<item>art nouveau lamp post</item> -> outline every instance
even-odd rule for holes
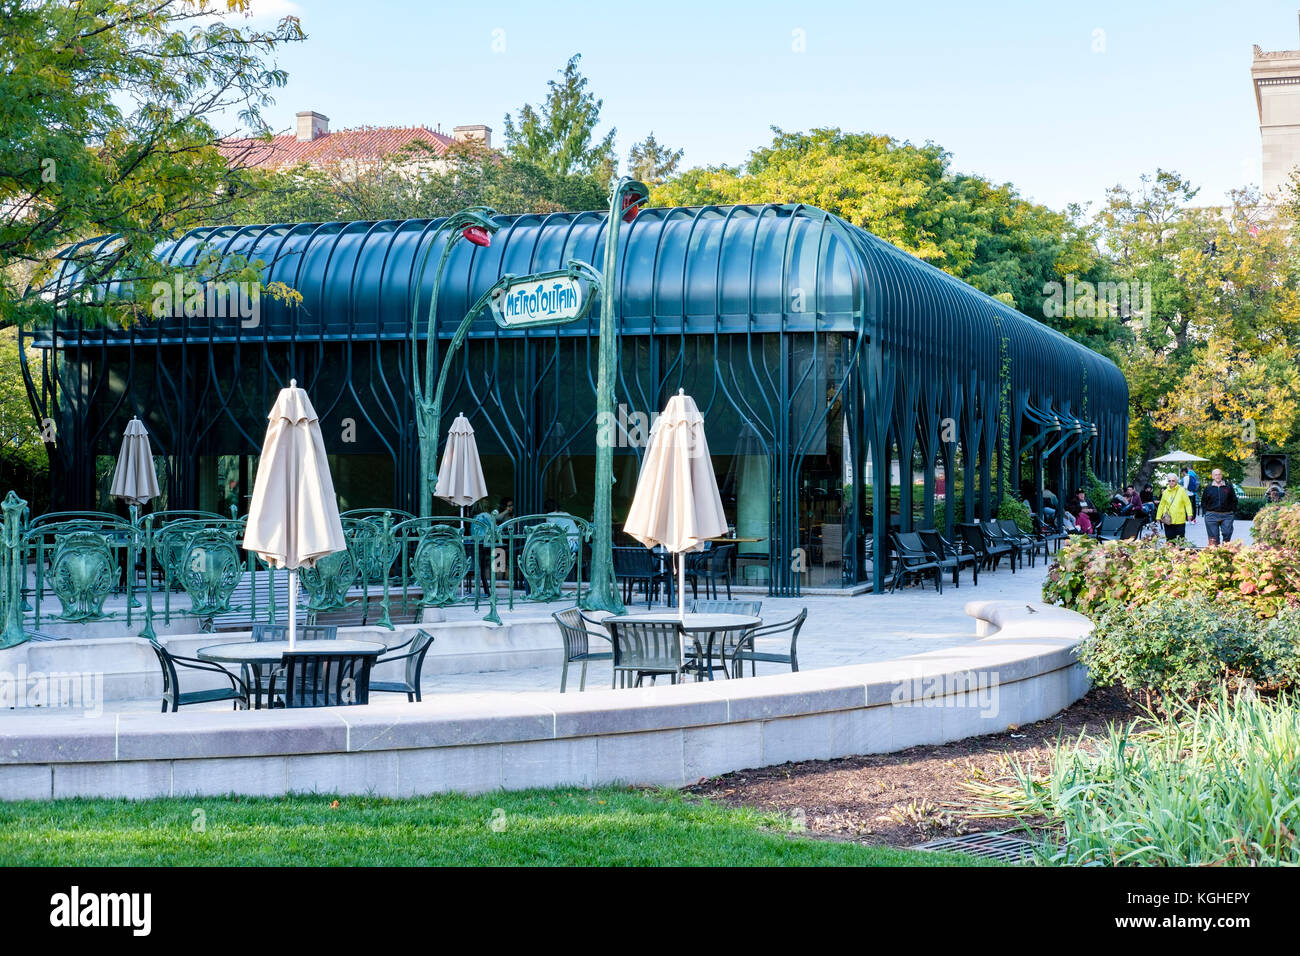
[[[618,360],[616,275],[619,225],[623,222],[631,222],[648,196],[648,186],[628,177],[621,177],[613,186],[610,202],[601,288],[596,416],[597,438],[591,574],[591,584],[583,603],[585,609],[623,613],[625,608],[618,594],[612,559],[612,517],[613,443],[607,425],[614,420],[614,383]]]
[[[434,401],[435,353],[437,305],[440,283],[447,260],[457,240],[463,238],[481,247],[490,247],[492,234],[500,227],[494,221],[495,211],[487,207],[471,207],[453,214],[440,225],[426,245],[419,267],[413,297],[410,336],[412,363],[412,386],[415,400],[420,459],[418,496],[419,516],[431,517],[434,486],[436,482],[436,457],[439,435],[440,401]],[[438,264],[427,314],[425,368],[421,379],[418,351],[418,332],[420,313],[419,292],[429,257],[439,235],[450,233],[444,244]],[[442,397],[440,388],[436,397]]]

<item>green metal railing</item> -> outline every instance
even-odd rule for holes
[[[277,572],[242,547],[246,518],[191,511],[159,512],[127,519],[97,512],[59,512],[28,519],[26,503],[11,490],[3,501],[0,531],[0,647],[18,645],[49,624],[84,624],[112,621],[140,627],[139,635],[154,640],[157,625],[191,618],[208,630],[219,620],[274,622],[285,597],[277,598]],[[487,606],[485,620],[497,623],[501,587],[507,606],[583,597],[585,552],[593,532],[587,519],[560,513],[521,516],[498,522],[495,512],[469,517],[417,518],[401,510],[363,509],[341,515],[348,549],[325,557],[300,573],[308,618],[361,606],[369,611],[373,597],[379,597],[377,625],[393,629],[393,609],[412,617],[423,607]]]

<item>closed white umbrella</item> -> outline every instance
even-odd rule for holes
[[[472,505],[487,495],[486,483],[483,474],[474,431],[468,419],[459,413],[450,428],[435,490],[435,496],[461,508]]]
[[[704,432],[704,419],[692,398],[679,390],[653,425],[633,501],[623,530],[649,547],[660,545],[677,556],[679,584],[679,618],[684,616],[684,553],[702,550],[708,539],[725,535],[727,524]]]
[[[130,505],[142,506],[160,494],[159,487],[147,430],[138,417],[133,417],[126,427],[110,488],[110,495]]]
[[[289,569],[289,637],[291,648],[296,635],[297,569],[312,566],[320,557],[347,549],[317,415],[306,394],[293,380],[279,395],[268,417],[269,422],[255,481],[243,544],[244,548],[258,554],[270,567]]]

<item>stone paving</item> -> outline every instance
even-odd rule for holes
[[[762,600],[762,616],[767,623],[789,619],[805,606],[809,613],[798,643],[801,670],[876,662],[975,642],[975,622],[963,611],[967,601],[998,600],[1033,604],[1041,601],[1041,589],[1048,565],[1039,557],[1036,567],[1019,569],[1013,575],[1004,560],[998,572],[982,572],[979,585],[973,586],[969,570],[962,574],[960,587],[953,587],[949,576],[940,595],[930,583],[923,587],[912,585],[894,594],[863,594],[852,596],[810,595],[799,598],[776,598],[733,591],[733,599]],[[454,674],[431,673],[427,668],[421,685],[425,695],[559,690],[559,665],[544,666]],[[608,689],[612,680],[609,662],[593,662],[588,668],[587,691]],[[503,621],[534,620],[549,613],[534,604],[500,611]],[[153,699],[110,702],[104,708],[109,711],[136,712],[156,710],[157,702]],[[446,620],[477,620],[484,613],[467,607],[444,610]],[[372,700],[372,707],[406,706],[406,700],[398,695],[380,694]],[[1203,521],[1187,527],[1190,542],[1203,546],[1206,541]],[[570,666],[569,691],[577,692],[581,665]],[[759,664],[757,674],[785,672],[785,665]],[[1249,541],[1249,522],[1238,522],[1235,539]],[[628,610],[645,610],[644,602]],[[664,605],[656,604],[655,611],[664,611]],[[774,641],[768,648],[783,649]],[[215,705],[209,709],[225,709],[226,705]]]

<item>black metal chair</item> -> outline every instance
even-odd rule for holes
[[[256,707],[270,706],[273,699],[267,696],[273,676],[281,666],[277,660],[263,663],[246,663],[241,666],[242,678],[248,688],[260,691],[259,699],[253,702]],[[254,623],[251,629],[253,642],[288,641],[288,623]],[[319,624],[297,624],[295,640],[337,640],[338,625]],[[283,673],[279,683],[283,684]]]
[[[727,599],[731,599],[730,585],[732,556],[735,551],[735,545],[722,545],[689,555],[685,576],[692,586],[692,598],[698,595],[698,583],[702,579],[705,585],[706,598],[718,599],[717,581],[724,581]]]
[[[942,576],[943,570],[936,556],[924,548],[916,534],[908,532],[893,532],[893,539],[897,559],[894,565],[894,574],[889,587],[890,594],[909,577],[918,578],[924,587],[924,577],[932,575],[938,592],[942,593]]]
[[[988,569],[995,570],[1002,556],[1013,557],[1011,545],[990,541],[986,536],[978,524],[962,523],[957,525],[966,546],[978,556],[982,565]],[[1015,570],[1014,558],[1010,561],[1013,574]]]
[[[642,546],[625,547],[621,546],[612,548],[615,576],[623,587],[624,604],[631,604],[634,586],[639,583],[643,586],[647,597],[647,608],[651,607],[661,583],[665,586],[670,604],[672,591],[672,575],[670,570],[666,570],[657,554]]]
[[[1030,514],[1033,521],[1035,538],[1045,544],[1045,554],[1049,554],[1059,549],[1061,543],[1068,539],[1069,535],[1044,522],[1039,516]]]
[[[561,611],[553,612],[552,616],[559,627],[564,646],[564,659],[560,685],[560,693],[566,692],[569,667],[571,663],[581,663],[580,691],[584,691],[588,662],[613,660],[613,651],[592,652],[590,648],[591,631],[588,627],[589,620],[583,616],[578,608],[574,607]]]
[[[960,549],[939,534],[937,530],[926,530],[918,532],[923,549],[935,555],[941,568],[952,571],[954,587],[959,587],[959,573],[962,568],[968,565],[972,568],[974,584],[978,584],[979,559],[977,555]]]
[[[732,651],[743,632],[730,630],[711,632],[690,631],[690,645],[685,653],[698,673],[707,673],[712,680],[712,661],[717,659],[723,673],[727,674],[725,663],[727,657]],[[690,609],[691,613],[708,614],[733,614],[757,617],[761,616],[762,600],[693,600]],[[708,662],[703,661],[707,654],[709,658]]]
[[[157,642],[148,641],[161,666],[163,681],[163,695],[161,712],[176,711],[181,707],[194,704],[219,702],[228,700],[233,702],[233,709],[248,708],[249,702],[247,687],[241,679],[217,663],[173,654]],[[219,687],[206,690],[183,692],[179,691],[178,667],[193,670],[218,674],[230,681],[231,687]]]
[[[669,676],[672,683],[676,684],[683,672],[683,630],[679,622],[674,620],[653,621],[609,619],[605,625],[610,633],[613,650],[613,687],[641,686],[644,677]]]
[[[408,702],[417,702],[422,700],[420,685],[422,668],[425,658],[435,638],[425,630],[419,628],[410,640],[388,649],[389,656],[380,657],[375,660],[375,666],[396,661],[405,661],[403,681],[369,681],[370,692],[405,693],[408,697]],[[394,651],[407,651],[402,654],[393,654]]]
[[[1028,554],[1031,569],[1036,565],[1036,556],[1041,547],[1045,560],[1048,556],[1046,542],[1022,530],[1013,519],[997,519],[996,522],[989,522],[1001,530],[1003,537],[1018,544],[1022,554]]]
[[[745,632],[737,642],[729,658],[731,674],[733,678],[743,677],[743,665],[747,660],[751,666],[751,676],[756,676],[756,662],[789,663],[792,672],[798,672],[797,643],[799,633],[807,617],[807,609],[803,608],[797,616],[787,621],[765,624]],[[757,650],[756,643],[759,639],[778,637],[787,633],[791,636],[787,653]]]
[[[352,651],[342,652],[294,651],[284,653],[281,663],[284,673],[273,673],[268,696],[272,700],[279,700],[285,708],[309,708],[368,704],[371,671],[378,654],[377,650],[365,652]]]
[[[1100,541],[1119,540],[1128,521],[1128,517],[1117,515],[1104,515],[1096,532],[1096,536]]]
[[[337,640],[338,626],[327,624],[297,624],[295,636],[296,640]],[[288,624],[254,623],[252,627],[252,638],[253,642],[288,641]]]
[[[1025,561],[1026,545],[1020,540],[1019,535],[1011,537],[1005,533],[996,519],[989,519],[978,523],[979,529],[991,546],[1004,546],[1010,549],[1010,563],[1014,574],[1017,564],[1023,569]]]

